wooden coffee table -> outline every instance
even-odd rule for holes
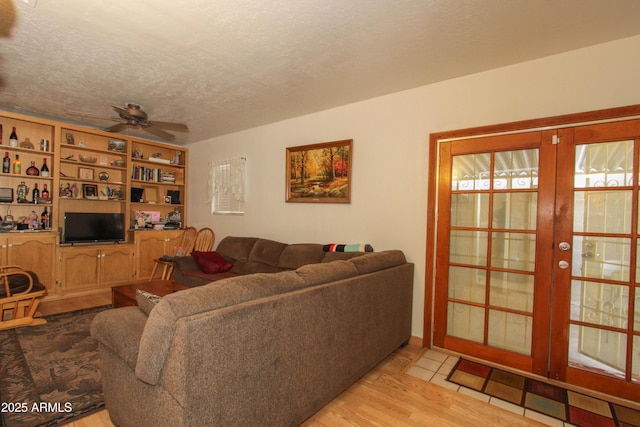
[[[159,296],[164,296],[180,290],[188,289],[188,287],[181,285],[170,280],[163,280],[155,279],[150,281],[144,281],[112,287],[112,307],[114,308],[137,305],[136,294],[136,290],[140,289]]]

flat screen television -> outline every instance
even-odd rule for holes
[[[124,241],[125,237],[124,213],[98,213],[76,212],[66,212],[64,215],[64,227],[62,235],[62,243],[86,243],[109,242],[119,242]]]

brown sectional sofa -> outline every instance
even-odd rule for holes
[[[304,265],[347,259],[364,254],[361,252],[324,252],[322,244],[287,244],[261,238],[228,236],[221,240],[215,250],[234,265],[229,272],[209,274],[201,272],[192,256],[188,256],[175,258],[172,280],[189,287],[200,286],[213,281],[244,274],[261,273],[271,273],[296,269]]]
[[[326,261],[324,253],[317,263],[303,265],[293,269],[297,260],[285,268],[276,258],[243,240],[233,247],[251,246],[252,255],[235,258],[239,268],[253,268],[257,259],[268,260],[273,268],[284,270],[271,273],[243,274],[165,296],[147,315],[139,307],[127,307],[101,312],[93,321],[91,331],[100,344],[105,402],[113,423],[120,426],[297,426],[329,402],[410,338],[413,276],[413,264],[407,262],[403,253],[396,250],[356,255],[347,260]],[[292,254],[290,260],[306,258]],[[295,245],[285,245],[284,251]]]

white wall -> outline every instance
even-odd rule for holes
[[[636,104],[640,104],[640,36],[434,84],[264,126],[189,145],[189,165],[188,224],[198,227],[209,226],[215,228],[217,241],[228,235],[262,237],[289,243],[309,242],[322,243],[371,243],[376,250],[401,249],[415,266],[412,336],[422,337],[423,332],[428,148],[429,133]],[[309,204],[285,203],[285,147],[342,140],[354,139],[353,159],[352,200],[350,204]],[[211,215],[203,196],[206,192],[207,162],[241,156],[247,158],[246,214],[242,216]]]

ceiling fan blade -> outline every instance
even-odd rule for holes
[[[169,130],[185,132],[189,132],[189,128],[185,124],[177,123],[166,122],[156,121],[150,121],[151,125],[160,128]]]
[[[155,128],[153,126],[149,127],[144,127],[143,129],[148,132],[149,132],[161,138],[172,141],[175,139],[175,136],[169,133],[157,128]]]
[[[127,124],[123,123],[119,123],[117,124],[112,126],[105,129],[104,130],[104,131],[109,132],[118,132],[127,128]]]
[[[113,110],[117,112],[121,117],[129,119],[135,119],[135,117],[130,114],[127,110],[119,107],[113,106],[112,105]]]

